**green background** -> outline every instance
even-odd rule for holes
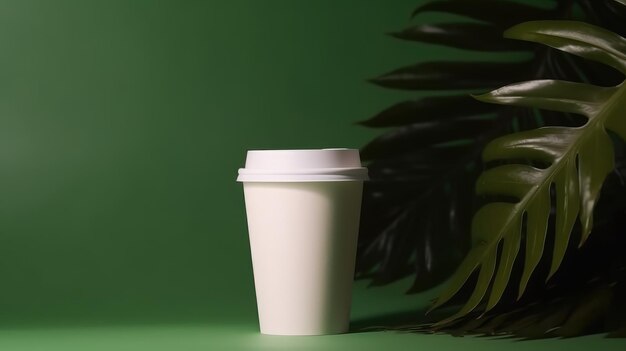
[[[243,1],[0,1],[0,350],[40,349],[228,349],[384,349],[392,343],[402,347],[474,348],[544,348],[597,345],[623,350],[624,342],[588,337],[581,341],[514,342],[444,336],[364,332],[338,336],[286,338],[260,336],[258,330],[242,191],[235,178],[249,148],[289,148],[359,147],[378,133],[353,124],[409,94],[380,89],[365,83],[365,79],[395,67],[440,56],[443,51],[434,46],[409,44],[390,39],[382,33],[407,25],[409,13],[419,1]],[[358,327],[371,326],[395,313],[421,309],[433,295],[403,296],[408,280],[384,288],[367,290],[365,281],[356,283],[353,319]]]

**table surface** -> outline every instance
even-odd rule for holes
[[[405,333],[394,331],[374,331],[362,330],[383,323],[396,323],[417,311],[423,310],[430,299],[436,295],[436,291],[418,295],[402,295],[408,281],[401,281],[390,286],[381,288],[367,288],[365,282],[355,283],[352,317],[352,332],[342,335],[289,337],[260,335],[257,320],[223,321],[143,325],[139,324],[53,327],[6,327],[0,330],[0,350],[65,350],[131,350],[135,351],[148,350],[299,350],[402,350],[413,349],[446,351],[451,350],[544,350],[566,349],[571,350],[587,350],[593,347],[604,351],[617,350],[626,350],[626,340],[604,338],[602,334],[568,339],[552,339],[531,341],[492,337],[454,337],[449,335]]]

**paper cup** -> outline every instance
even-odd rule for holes
[[[344,149],[324,149],[320,150],[269,150],[248,152],[245,168],[239,170],[238,181],[243,182],[260,326],[261,333],[276,335],[317,335],[343,333],[348,331],[351,300],[351,292],[354,270],[363,181],[367,179],[367,169],[361,166],[358,150]]]

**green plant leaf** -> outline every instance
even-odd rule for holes
[[[600,62],[610,66],[626,74],[626,39],[612,32],[602,28],[582,22],[574,21],[532,21],[519,24],[503,32],[506,38],[517,39],[539,43],[591,60]]]
[[[470,0],[458,1],[445,0],[441,1],[432,1],[420,6],[413,11],[412,17],[424,12],[441,12],[454,14],[486,22],[508,26],[525,21],[532,20],[552,18],[555,13],[555,9],[545,9],[511,1],[503,0],[496,1],[488,0]]]
[[[494,112],[498,110],[497,106],[481,103],[466,95],[455,95],[451,96],[437,96],[427,97],[420,99],[400,102],[386,109],[369,119],[358,123],[370,127],[384,127],[401,126],[409,124],[431,122],[446,119],[464,119],[480,115]]]
[[[499,245],[503,242],[503,252],[516,256],[523,237],[520,223],[526,223],[525,253],[522,275],[519,282],[518,298],[522,296],[531,277],[543,255],[545,239],[548,234],[555,238],[550,275],[560,266],[577,214],[583,231],[579,245],[583,244],[591,232],[593,224],[593,211],[605,178],[614,168],[613,144],[606,130],[614,132],[623,138],[626,134],[626,83],[613,87],[601,87],[579,83],[551,80],[539,80],[512,84],[475,98],[481,101],[498,104],[530,107],[583,115],[587,117],[586,123],[579,127],[554,126],[535,129],[500,137],[489,143],[483,152],[483,161],[489,164],[496,162],[500,164],[484,172],[478,179],[476,189],[479,195],[500,197],[481,208],[474,216],[472,228],[473,247],[432,307],[436,308],[446,302],[458,292],[475,270],[479,270],[478,281],[471,297],[460,311],[442,323],[447,323],[474,310],[492,282],[493,270],[491,266],[497,259]],[[519,24],[506,32],[508,36],[538,42],[622,69],[626,67],[626,41],[613,33],[587,24],[568,21],[542,21]],[[485,309],[490,310],[497,304],[510,278],[510,267],[515,259],[502,254]],[[556,228],[554,233],[547,233],[551,204],[550,190],[555,187]],[[502,197],[513,200],[504,202]]]
[[[528,62],[495,63],[491,62],[426,62],[397,69],[369,81],[373,83],[385,87],[404,90],[439,90],[488,88],[504,84],[513,80],[519,80],[528,75]]]
[[[604,28],[612,31],[622,36],[626,36],[626,26],[624,25],[626,18],[626,7],[614,0],[603,0],[599,1],[595,0],[575,0],[583,12],[587,13],[587,22]]]
[[[449,277],[468,250],[471,216],[475,212],[476,201],[473,190],[480,168],[480,154],[487,142],[506,133],[536,128],[545,125],[580,126],[586,118],[576,115],[544,110],[533,110],[478,103],[474,100],[474,105],[452,98],[448,100],[426,101],[439,93],[426,91],[419,94],[428,97],[420,100],[402,102],[361,123],[370,127],[398,127],[398,135],[377,140],[376,150],[367,160],[371,181],[365,184],[363,196],[363,211],[357,256],[356,278],[370,279],[373,285],[385,284],[412,273],[415,281],[410,290],[416,292],[431,288]],[[515,24],[529,20],[580,17],[625,35],[626,29],[623,6],[609,0],[553,0],[540,8],[505,0],[429,0],[416,12],[436,11],[452,15],[455,19],[436,22],[434,29],[449,22],[481,24],[503,29]],[[611,67],[576,57],[551,48],[520,42],[538,48],[530,53],[530,59],[516,70],[508,72],[502,70],[501,77],[522,72],[517,77],[503,78],[507,83],[514,80],[545,78],[579,81],[604,86],[617,85],[621,75]],[[446,123],[443,134],[451,136],[449,141],[444,136],[433,143],[415,144],[406,139],[407,149],[403,149],[401,140],[410,125]],[[484,79],[484,83],[472,83],[476,86],[485,85],[481,90],[490,90],[505,83],[490,74],[488,65],[476,65],[469,59],[460,63],[466,66],[466,70],[487,69],[486,73],[474,73],[475,80]],[[475,128],[462,139],[456,137],[457,133],[445,131],[456,127],[448,121],[461,120],[465,122],[482,119],[495,119],[497,123],[485,124],[483,129]],[[491,62],[506,62],[510,60],[494,47],[483,52],[485,59]],[[475,42],[485,34],[481,26],[466,26],[468,33],[460,33]],[[450,78],[450,83],[444,82],[436,88],[450,95],[458,93],[455,78]],[[613,221],[612,210],[597,209],[596,222]],[[420,139],[435,129],[422,129],[425,133],[415,132],[413,138]],[[436,68],[441,61],[453,59],[446,54],[430,64]],[[573,1],[580,7],[580,11],[569,11]],[[482,112],[476,105],[499,109]],[[433,23],[427,16],[417,19],[422,23]],[[512,44],[517,41],[500,39]],[[618,158],[625,158],[620,150]],[[413,206],[416,201],[422,205]],[[612,208],[622,208],[615,204]]]
[[[391,36],[404,40],[428,43],[447,46],[462,49],[482,51],[529,51],[531,47],[522,43],[510,40],[503,40],[500,34],[501,30],[499,27],[487,24],[467,23],[438,23],[436,24],[423,24],[412,26],[401,31],[390,33]],[[474,40],[478,36],[482,40]]]
[[[615,2],[624,6],[626,6],[626,0],[612,0]]]
[[[473,136],[483,131],[491,129],[496,122],[488,119],[477,119],[473,120],[465,119],[460,120],[444,120],[419,123],[419,122],[390,131],[376,138],[364,146],[361,150],[361,155],[364,160],[382,157],[387,157],[434,145],[445,142],[449,143],[452,142],[471,143]]]
[[[501,335],[506,334],[527,339],[536,339],[556,337],[571,337],[610,331],[609,337],[624,337],[626,297],[626,259],[623,254],[626,237],[622,235],[626,224],[624,217],[620,216],[619,222],[598,223],[596,228],[603,234],[591,237],[583,249],[577,250],[576,255],[580,255],[580,259],[568,260],[565,264],[565,270],[556,279],[560,284],[552,285],[549,289],[537,291],[531,303],[527,300],[514,302],[499,309],[485,312],[475,311],[461,318],[416,326],[400,326],[401,330],[446,332],[461,336],[466,334]],[[622,185],[604,192],[606,203],[615,204],[614,200],[621,199],[615,213],[623,213],[626,186]],[[620,171],[624,170],[624,164],[619,164]]]

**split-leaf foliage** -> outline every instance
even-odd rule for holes
[[[526,41],[502,38],[500,34],[513,25],[531,20],[566,19],[576,17],[626,35],[626,9],[619,0],[562,0],[545,9],[514,1],[465,0],[430,1],[414,10],[414,17],[429,12],[444,12],[468,18],[471,22],[419,24],[391,35],[404,40],[431,43],[486,53],[519,52],[521,59],[497,62],[451,61],[423,62],[392,71],[370,81],[388,88],[416,91],[421,98],[397,103],[361,124],[391,129],[361,149],[374,181],[366,184],[356,276],[371,279],[373,285],[385,284],[410,274],[416,275],[410,292],[418,292],[437,285],[457,271],[434,306],[448,302],[453,295],[466,304],[453,316],[418,330],[438,330],[459,333],[510,333],[527,337],[580,335],[590,330],[603,331],[620,329],[615,322],[599,329],[590,327],[592,319],[572,312],[572,304],[593,295],[599,281],[614,295],[613,306],[625,303],[616,293],[623,282],[624,260],[607,255],[590,259],[587,244],[579,252],[574,249],[599,230],[614,234],[625,206],[619,195],[626,195],[619,165],[623,164],[623,122],[617,117],[623,109],[622,75],[621,40],[616,34],[583,24],[562,21],[566,38],[555,36],[547,21],[521,25],[508,31],[506,36]],[[531,314],[555,323],[539,323],[534,334],[510,327],[518,319]],[[560,310],[564,322],[549,313],[555,308],[528,309],[546,303],[565,306],[567,300],[571,304]],[[587,274],[572,275],[565,269],[586,259]],[[469,96],[514,81],[538,79],[505,87],[484,95]],[[573,317],[584,327],[564,329],[562,335],[555,332]],[[489,328],[471,327],[492,320]],[[531,44],[527,41],[545,43],[553,49]],[[575,289],[582,296],[574,297],[570,289]]]

